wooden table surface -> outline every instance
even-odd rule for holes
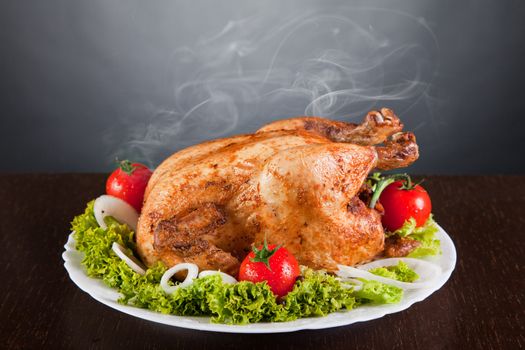
[[[0,174],[0,304],[0,348],[69,348],[165,348],[196,349],[202,348],[277,349],[284,348],[303,349],[513,349],[525,347],[525,247],[525,176],[499,177],[427,177],[425,186],[432,196],[435,216],[455,242],[458,256],[456,268],[446,285],[427,299],[404,311],[375,320],[332,329],[267,335],[225,334],[189,330],[153,323],[117,312],[94,300],[70,281],[60,257],[69,231],[69,223],[73,216],[82,212],[86,203],[104,191],[105,174],[82,174],[30,175]]]

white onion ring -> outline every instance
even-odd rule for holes
[[[363,282],[357,279],[349,278],[336,278],[339,280],[343,282],[345,282],[341,284],[343,288],[348,289],[353,288],[354,291],[358,291],[362,289]],[[348,282],[353,284],[354,285],[344,284]]]
[[[335,273],[340,277],[345,278],[362,278],[396,286],[397,287],[409,290],[414,289],[427,288],[433,284],[438,276],[441,274],[441,268],[436,265],[419,259],[403,258],[394,258],[388,259],[378,260],[358,267],[358,268],[342,265],[338,265],[339,270]],[[370,273],[366,270],[378,267],[389,266],[397,264],[400,261],[406,262],[409,267],[414,268],[420,277],[419,282],[403,282]]]
[[[102,229],[108,229],[104,219],[107,216],[113,216],[118,222],[127,224],[134,232],[136,230],[138,219],[138,214],[132,206],[124,201],[116,197],[108,195],[102,195],[95,200],[94,207],[94,214],[97,222]]]
[[[181,263],[172,267],[166,271],[163,275],[161,279],[160,285],[163,290],[168,294],[172,294],[179,288],[183,288],[188,286],[192,284],[194,279],[198,277],[198,265],[191,263]],[[178,272],[183,270],[187,270],[188,272],[186,277],[184,281],[178,284],[173,286],[168,284],[169,279]]]
[[[136,258],[132,256],[128,256],[125,252],[125,248],[120,245],[119,243],[115,242],[113,242],[112,247],[112,249],[118,257],[120,257],[132,270],[141,275],[143,275],[146,273],[145,269],[146,269]]]
[[[237,283],[237,280],[232,276],[223,272],[215,270],[204,270],[199,273],[198,277],[200,278],[212,275],[216,275],[216,274],[220,275],[221,279],[222,279],[223,283],[229,284],[233,284]]]

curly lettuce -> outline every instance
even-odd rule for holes
[[[400,288],[394,286],[381,283],[381,282],[369,280],[362,280],[363,284],[360,290],[356,291],[354,294],[359,305],[364,304],[387,304],[398,303],[402,299],[403,295],[403,290]]]
[[[393,279],[404,282],[412,282],[416,281],[420,276],[405,263],[403,261],[399,261],[397,265],[382,267],[375,268],[368,270],[371,273],[384,277]]]
[[[208,297],[211,313],[212,311],[212,322],[232,324],[243,324],[264,321],[274,321],[283,311],[282,306],[277,303],[277,300],[271,291],[269,286],[265,282],[257,283],[242,281],[235,284],[223,285],[222,292],[210,294]]]
[[[106,284],[113,288],[119,287],[123,280],[133,275],[133,272],[111,249],[113,242],[116,242],[127,248],[127,253],[131,255],[134,245],[133,232],[126,224],[120,224],[116,221],[108,218],[108,228],[105,230],[99,227],[95,219],[93,212],[93,208],[94,200],[88,203],[84,214],[76,217],[72,223],[72,230],[75,231],[76,249],[84,253],[82,263],[86,269],[88,276],[102,278]]]
[[[341,309],[351,310],[354,306],[356,302],[352,288],[346,288],[333,276],[321,271],[315,271],[311,269],[305,269],[303,273],[303,278],[298,280],[295,285],[293,290],[287,294],[283,301],[286,320],[291,320],[302,317],[323,316]]]
[[[243,324],[268,321],[278,322],[289,321],[304,317],[324,316],[330,313],[343,309],[349,310],[362,304],[377,304],[397,302],[402,298],[403,293],[401,289],[374,281],[366,281],[358,292],[350,285],[342,283],[335,277],[325,272],[305,269],[289,294],[278,301],[265,282],[255,283],[244,281],[234,284],[224,284],[218,274],[197,279],[190,286],[178,289],[171,295],[165,293],[160,286],[160,280],[167,268],[161,263],[150,267],[144,275],[137,274],[110,249],[114,241],[126,248],[128,255],[133,255],[135,248],[134,233],[127,225],[119,223],[111,218],[106,218],[107,229],[100,228],[95,219],[93,211],[94,201],[90,201],[83,215],[76,216],[72,222],[77,249],[85,254],[82,263],[89,276],[102,279],[109,287],[117,289],[121,295],[119,303],[152,310],[160,313],[188,316],[210,316],[212,322],[231,324]]]
[[[441,254],[441,250],[440,241],[434,236],[438,231],[437,225],[431,214],[430,216],[422,227],[416,227],[416,223],[415,219],[411,218],[405,222],[403,226],[394,232],[388,234],[389,236],[397,234],[398,236],[413,239],[419,241],[420,245],[407,256],[409,257],[416,258]]]

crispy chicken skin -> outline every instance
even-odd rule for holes
[[[361,125],[339,122],[316,117],[302,117],[279,121],[266,125],[254,134],[216,140],[193,146],[172,155],[156,169],[146,189],[144,205],[139,220],[137,232],[138,253],[149,266],[160,260],[169,267],[183,261],[196,263],[201,269],[215,269],[236,275],[240,264],[254,243],[260,244],[266,236],[269,243],[282,244],[295,255],[299,263],[318,269],[335,270],[338,263],[352,265],[372,259],[384,250],[384,235],[379,212],[366,206],[358,195],[366,176],[374,167],[386,170],[409,165],[418,158],[418,148],[413,134],[401,132],[403,125],[390,109],[369,112]]]

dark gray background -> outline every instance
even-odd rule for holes
[[[421,159],[409,170],[415,173],[440,174],[525,173],[522,104],[524,100],[525,8],[523,1],[307,1],[214,1],[72,0],[24,1],[1,1],[0,8],[0,127],[1,171],[110,171],[115,156],[143,161],[153,167],[174,151],[207,139],[248,132],[271,120],[303,114],[314,114],[342,120],[359,121],[369,109],[387,106],[393,107],[409,129],[415,131],[421,148]]]

